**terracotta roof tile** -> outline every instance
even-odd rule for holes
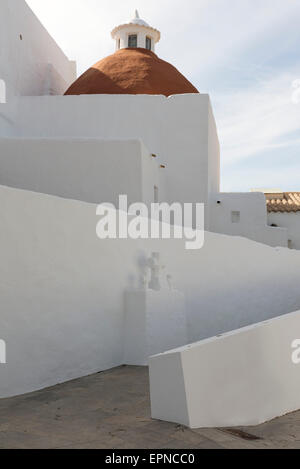
[[[267,208],[268,212],[300,212],[300,192],[286,192],[282,193],[265,193]]]
[[[162,95],[168,96],[178,94],[199,93],[197,89],[172,65],[164,61],[151,51],[140,48],[126,48],[117,51],[110,56],[103,59],[88,70],[72,84],[65,94],[70,95],[93,94],[139,94]]]

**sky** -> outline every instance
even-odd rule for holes
[[[157,46],[156,53],[162,58],[172,63],[202,92],[210,95],[216,120],[221,148],[221,191],[247,191],[253,188],[270,188],[286,191],[300,191],[300,0],[185,0],[71,0],[27,0],[27,2],[69,58],[77,61],[79,75],[103,57],[114,52],[114,44],[109,33],[115,26],[126,22],[134,16],[135,9],[139,10],[140,16],[152,26],[160,30],[162,34],[161,42]]]

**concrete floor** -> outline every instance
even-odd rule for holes
[[[179,425],[150,420],[148,369],[137,367],[123,367],[90,376],[30,394],[10,399],[0,400],[0,449],[25,448],[63,448],[152,449],[173,449],[180,448],[184,449],[259,448],[300,448],[300,412],[288,415],[261,426],[241,429],[212,429],[190,430]]]

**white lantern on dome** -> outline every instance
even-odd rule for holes
[[[161,33],[156,29],[152,27],[142,19],[140,18],[137,9],[135,12],[135,17],[127,23],[116,27],[112,32],[112,37],[116,42],[116,50],[127,48],[141,48],[151,50],[149,51],[155,52],[155,46],[159,41],[161,37]]]

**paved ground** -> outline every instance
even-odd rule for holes
[[[191,430],[175,424],[151,420],[150,416],[148,382],[148,369],[139,367],[123,367],[77,380],[38,392],[15,398],[0,400],[0,448],[103,448],[116,449],[149,448],[154,449],[163,448],[172,449],[177,448],[190,449],[201,448],[205,449],[216,448],[300,448],[300,412],[291,414],[259,427],[221,430],[215,429]]]

